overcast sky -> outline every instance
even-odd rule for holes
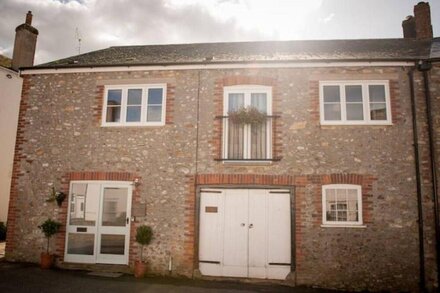
[[[119,45],[134,45],[180,43],[264,40],[331,39],[396,38],[402,37],[401,21],[408,15],[413,14],[413,7],[420,0],[186,0],[0,0],[0,53],[11,58],[16,26],[24,22],[26,11],[31,10],[34,16],[33,24],[39,31],[35,64],[51,61],[78,54],[77,30],[81,39],[81,53]],[[434,36],[438,36],[440,31],[440,0],[430,1]]]

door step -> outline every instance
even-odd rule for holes
[[[102,277],[112,278],[116,278],[119,277],[123,275],[123,273],[104,272],[91,272],[86,275]]]
[[[295,272],[290,272],[287,276],[285,280],[271,279],[246,278],[233,277],[213,276],[207,276],[201,274],[200,270],[195,269],[193,275],[194,279],[206,280],[211,281],[225,281],[243,283],[250,284],[273,285],[282,285],[292,287],[296,287],[296,281]]]
[[[72,263],[62,262],[57,264],[57,267],[64,269],[73,270],[77,270],[90,271],[96,273],[115,273],[132,274],[132,272],[131,268],[127,265],[102,264],[90,264]]]

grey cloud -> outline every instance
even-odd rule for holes
[[[193,5],[176,8],[166,6],[163,1],[157,0],[143,1],[139,0],[92,1],[75,1],[84,5],[42,5],[35,2],[28,4],[18,3],[11,0],[1,1],[0,10],[6,17],[0,17],[0,48],[5,49],[5,54],[11,56],[15,27],[24,21],[25,13],[31,9],[35,17],[33,24],[40,32],[37,45],[36,63],[41,63],[77,54],[78,43],[75,37],[75,30],[77,26],[82,36],[81,53],[117,45],[151,44],[223,41],[258,40],[268,38],[256,30],[250,31],[240,29],[234,20],[220,21],[211,15],[201,6]],[[103,38],[107,35],[114,35],[115,39]]]

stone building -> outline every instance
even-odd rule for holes
[[[44,240],[37,226],[50,216],[64,224],[53,245],[59,267],[106,264],[118,270],[129,269],[141,254],[134,238],[136,227],[145,224],[154,228],[154,240],[145,250],[151,273],[201,277],[205,276],[280,279],[289,284],[356,290],[416,291],[425,288],[436,290],[438,277],[436,197],[440,130],[440,39],[433,38],[428,3],[415,5],[415,15],[404,20],[405,39],[252,42],[114,47],[22,69],[23,84],[9,212],[6,258],[10,260],[38,262]],[[52,187],[69,195],[60,207],[46,201]]]

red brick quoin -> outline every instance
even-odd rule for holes
[[[61,189],[64,193],[69,194],[70,182],[76,180],[86,180],[91,181],[95,180],[110,181],[133,181],[136,179],[140,179],[140,177],[133,173],[123,172],[69,172],[64,175],[61,180]],[[64,200],[58,214],[58,221],[62,223],[62,226],[59,233],[56,234],[55,245],[56,245],[55,252],[60,262],[64,261],[64,254],[66,241],[67,237],[66,232],[66,227],[68,215],[68,200]],[[135,244],[135,237],[137,225],[135,222],[131,222],[130,231],[129,263],[131,265],[132,265],[138,254]],[[140,189],[141,185],[133,187],[132,202],[132,208],[135,204],[140,203]]]
[[[255,85],[272,86],[272,110],[273,115],[278,116],[282,115],[280,106],[281,100],[278,90],[277,80],[271,77],[259,76],[255,76],[233,75],[234,76],[229,76],[216,80],[214,91],[214,116],[223,116],[223,100],[224,96],[223,94],[225,86],[244,85]],[[223,132],[221,119],[214,119],[214,125],[213,138],[211,142],[213,146],[213,156],[216,160],[222,157],[222,136]],[[282,139],[281,130],[282,124],[281,119],[275,119],[273,125],[273,141],[272,145],[273,155],[274,158],[280,158],[282,153]]]
[[[21,161],[26,159],[28,157],[23,153],[22,144],[27,141],[24,137],[25,127],[31,123],[26,120],[25,116],[28,108],[29,92],[32,85],[31,82],[31,77],[28,75],[24,75],[19,112],[17,133],[16,137],[15,150],[13,164],[13,170],[11,182],[10,198],[8,210],[6,250],[6,257],[8,257],[13,251],[16,245],[16,241],[20,241],[16,237],[15,231],[19,229],[16,225],[16,220],[21,211],[18,207],[17,203],[19,194],[18,191],[19,178],[23,176],[25,172],[21,170]]]
[[[349,184],[360,185],[362,188],[362,208],[364,224],[372,223],[371,212],[372,214],[372,187],[376,178],[370,175],[347,174],[305,175],[292,176],[288,175],[235,174],[200,174],[196,176],[188,176],[188,183],[189,191],[185,206],[186,215],[185,226],[185,261],[188,266],[192,265],[197,269],[197,234],[194,230],[196,223],[196,217],[197,211],[194,210],[196,206],[196,187],[206,185],[213,186],[217,185],[222,187],[242,185],[246,188],[262,186],[273,187],[290,187],[294,188],[294,198],[292,207],[295,217],[295,238],[296,255],[295,260],[297,268],[300,269],[300,265],[304,258],[304,255],[301,246],[303,235],[303,229],[307,215],[313,212],[313,222],[315,227],[319,228],[322,223],[322,185],[331,184]],[[312,187],[312,194],[314,206],[314,212],[305,208],[306,197],[311,195],[306,193],[306,187]]]

